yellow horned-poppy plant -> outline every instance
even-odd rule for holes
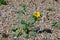
[[[17,32],[21,33],[20,34],[24,32],[24,30],[23,29],[19,29],[15,31]]]
[[[33,15],[38,18],[39,17],[41,16],[41,13],[37,11],[35,11],[34,10]]]

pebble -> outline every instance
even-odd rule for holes
[[[51,39],[49,39],[50,38],[50,35],[49,35],[50,33],[54,33],[49,29],[48,30],[44,29],[46,26],[43,26],[45,22],[45,25],[47,24],[48,25],[49,24],[49,22],[48,23],[46,23],[46,21],[49,21],[47,20],[46,15],[47,13],[46,9],[50,7],[54,8],[58,10],[59,9],[59,4],[56,2],[52,0],[47,0],[45,1],[43,0],[43,2],[41,3],[42,0],[39,0],[37,1],[37,0],[34,0],[33,2],[29,3],[29,2],[27,2],[27,0],[25,0],[28,5],[27,5],[28,7],[26,10],[28,11],[26,13],[29,14],[29,15],[32,14],[32,13],[35,10],[41,11],[41,14],[43,14],[42,19],[37,22],[36,25],[41,25],[35,29],[37,29],[37,31],[40,31],[41,34],[38,36],[38,40],[41,40],[43,39],[46,38],[46,40],[56,40],[56,37],[54,35],[57,35],[55,34],[52,36]],[[17,1],[16,0],[15,1],[14,0],[12,1],[12,0],[10,0],[10,1],[8,0],[10,4],[11,3],[11,4],[6,5],[4,7],[2,6],[0,7],[0,11],[2,11],[0,14],[0,16],[1,16],[0,19],[1,21],[0,21],[0,26],[4,27],[2,25],[3,24],[3,25],[6,25],[7,21],[9,23],[11,22],[12,25],[16,25],[17,24],[18,20],[15,18],[14,17],[12,18],[12,17],[10,17],[10,16],[14,16],[15,12],[14,12],[16,9],[19,9],[18,6],[16,4],[18,4],[19,5],[19,3],[23,3],[20,0],[18,0]],[[57,19],[57,16],[54,16],[57,15],[58,13],[60,14],[57,10],[56,13],[50,12],[48,14],[49,15],[49,20],[53,19],[54,18],[54,19]],[[13,39],[10,39],[10,40],[14,40],[15,39],[15,40],[18,40],[18,38],[15,37],[13,38],[12,36]],[[58,33],[58,40],[60,40],[60,33]],[[19,40],[25,40],[22,38],[20,36]],[[46,34],[44,32],[46,32],[49,33],[49,34]],[[34,4],[38,4],[37,7]],[[38,9],[35,9],[35,8],[38,8]],[[26,18],[28,15],[26,15]],[[46,27],[49,28],[49,26]],[[56,29],[54,29],[54,32]],[[40,1],[39,3],[38,1]],[[35,3],[33,4],[33,2]],[[49,2],[51,3],[49,4]],[[39,36],[41,36],[40,38]],[[6,19],[3,19],[6,18]],[[40,24],[37,24],[40,23]],[[43,30],[43,33],[42,33]],[[29,39],[32,40],[32,39]],[[40,7],[42,7],[40,8]],[[11,13],[9,14],[9,13]],[[54,14],[56,14],[54,15]],[[59,17],[60,15],[58,17]],[[1,18],[1,17],[3,17]],[[6,20],[4,21],[4,20]],[[7,25],[9,25],[7,24]],[[52,28],[53,29],[53,27]],[[29,0],[30,1],[30,0]],[[11,2],[10,2],[11,1]],[[19,1],[20,1],[20,2]],[[52,2],[51,1],[52,1]],[[17,2],[17,3],[16,3]],[[18,2],[19,2],[19,3]],[[52,4],[53,3],[53,4]],[[19,6],[20,7],[20,6]],[[3,10],[3,11],[2,10]],[[52,14],[52,15],[51,14]],[[9,16],[10,15],[10,16]],[[9,17],[8,17],[9,16]],[[21,17],[21,16],[20,17]],[[16,20],[15,19],[16,19]],[[2,21],[3,20],[3,21]],[[15,21],[14,21],[15,20]],[[5,21],[6,21],[6,22]],[[40,22],[39,22],[40,21]],[[3,22],[4,22],[4,23]],[[4,24],[5,23],[5,24]],[[50,26],[51,27],[51,26]],[[57,27],[56,28],[57,28]],[[37,39],[36,40],[37,40]]]
[[[15,35],[14,40],[18,40],[18,39]]]
[[[20,35],[19,40],[24,40],[22,36],[21,37]]]
[[[4,25],[3,24],[1,20],[0,22],[0,26]]]

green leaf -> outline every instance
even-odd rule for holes
[[[11,28],[12,30],[16,30],[17,29],[16,26],[12,26]]]
[[[27,23],[29,24],[33,24],[35,21],[36,20],[32,17],[30,17],[29,19],[28,17]]]
[[[19,28],[24,29],[26,29],[26,25],[24,24],[20,24]]]
[[[25,14],[25,9],[24,11],[22,8],[21,13]]]
[[[16,13],[21,13],[20,10],[16,10]]]
[[[22,8],[25,12],[26,12],[26,8]]]
[[[21,13],[25,14],[25,10],[21,9],[22,10],[15,10],[17,11],[15,12],[20,14]]]
[[[28,25],[27,29],[30,31],[34,31],[35,33],[36,29],[35,27],[29,27]]]
[[[60,22],[57,22],[55,26],[60,27]]]
[[[32,31],[36,31],[36,28],[34,27],[31,28]]]
[[[19,32],[12,32],[13,36],[18,36],[19,34]]]
[[[35,36],[36,34],[36,32],[32,31],[30,31],[29,34],[31,36]]]
[[[54,25],[58,22],[54,20],[53,20],[49,23],[53,26],[56,26]]]
[[[22,7],[26,7],[26,4],[22,3],[20,6]]]
[[[23,7],[22,8],[21,10],[17,10],[16,13],[21,13],[25,14],[26,10],[26,4],[23,4],[19,5]]]
[[[23,34],[24,39],[25,38],[27,37],[27,33],[25,31]]]
[[[22,19],[21,22],[21,24],[26,24],[26,21]]]
[[[23,30],[26,32],[27,32],[27,29]]]
[[[13,30],[13,31],[19,29],[19,25],[15,25],[10,28]]]

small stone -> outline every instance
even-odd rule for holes
[[[18,37],[15,36],[14,38],[16,39]]]
[[[20,35],[19,40],[24,40],[22,36],[21,37]]]
[[[37,26],[39,27],[36,27],[36,32],[41,33],[45,32],[42,30],[45,29],[41,26]]]
[[[58,37],[58,40],[60,40],[60,37]]]
[[[18,23],[14,21],[13,24],[14,25],[16,25]]]
[[[0,26],[2,23],[2,21],[0,21]]]
[[[36,32],[40,30],[40,27],[36,27]]]
[[[57,34],[60,39],[60,29]]]
[[[5,12],[4,14],[3,12],[2,17],[6,18],[4,17],[7,17]]]
[[[3,21],[0,21],[0,25],[1,27],[3,23],[1,22]]]
[[[18,40],[18,36],[17,38],[15,35],[14,40]]]

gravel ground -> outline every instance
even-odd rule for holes
[[[54,27],[50,26],[50,21],[53,19],[59,22],[60,22],[60,0],[56,1],[57,0],[7,0],[5,1],[9,4],[0,6],[0,33],[4,33],[4,32],[8,34],[9,34],[9,36],[8,38],[0,37],[0,40],[60,40],[60,29],[58,27]],[[19,16],[21,17],[22,16],[16,13],[15,12],[15,11],[20,9],[22,8],[18,5],[24,3],[28,6],[26,8],[27,12],[26,10],[26,16],[24,17],[25,19],[31,15],[34,10],[40,11],[42,15],[43,13],[43,16],[42,17],[37,20],[39,21],[35,21],[37,22],[33,25],[37,26],[35,27],[40,26],[41,31],[42,30],[46,28],[49,29],[53,30],[52,34],[50,33],[45,33],[47,32],[37,34],[37,36],[35,37],[30,38],[26,39],[25,39],[21,36],[17,37],[19,38],[13,37],[14,36],[10,35],[11,34],[11,29],[10,29],[12,25],[16,25],[20,23],[18,21],[21,19],[16,17]],[[49,11],[46,9],[51,8],[56,10],[54,11]],[[47,15],[48,13],[48,17]]]

